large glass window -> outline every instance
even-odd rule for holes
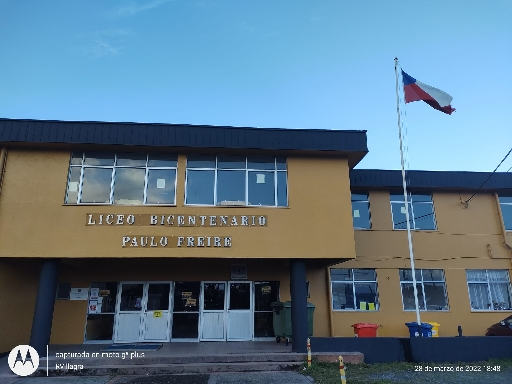
[[[509,274],[508,270],[466,270],[466,274],[468,286],[470,302],[472,310],[512,310],[511,289]]]
[[[287,180],[286,159],[278,157],[253,156],[203,155],[190,155],[187,160],[186,191],[186,204],[193,205],[217,205],[282,206],[288,206],[287,189]]]
[[[508,231],[512,231],[512,195],[500,195],[499,198],[500,206],[505,228]]]
[[[432,196],[428,194],[413,193],[408,195],[407,202],[409,211],[410,227],[415,230],[436,230],[436,226]],[[393,229],[407,229],[406,208],[403,193],[391,193],[390,196],[393,225]]]
[[[425,311],[444,311],[448,310],[448,305],[444,275],[444,271],[439,269],[416,269],[415,274],[419,309]],[[411,269],[399,269],[403,306],[404,310],[416,310],[415,303],[413,281]]]
[[[353,226],[356,229],[370,229],[371,227],[369,202],[368,193],[351,193],[352,208]]]
[[[171,154],[111,153],[87,152],[74,152],[71,158],[66,197],[66,204],[108,204],[131,205],[156,204],[175,204],[176,173],[177,165],[177,155]]]
[[[330,269],[331,278],[332,300],[332,306],[333,310],[353,310],[369,311],[379,310],[376,275],[375,269]]]

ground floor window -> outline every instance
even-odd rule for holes
[[[376,273],[375,269],[331,269],[330,272],[331,277],[332,305],[333,310],[359,310],[364,311],[371,310],[371,311],[379,309],[377,288]]]
[[[512,310],[511,289],[509,274],[508,270],[466,270],[467,284],[468,282],[469,297],[472,310]]]
[[[448,304],[445,280],[444,271],[439,269],[416,269],[415,274],[419,309],[430,311],[444,311],[448,310]],[[416,310],[413,284],[412,269],[399,269],[403,306],[403,310]]]
[[[255,300],[254,307],[254,337],[274,337],[273,324],[273,311],[271,305],[274,302],[279,301],[279,281],[272,281],[270,282],[256,282],[254,296]]]
[[[90,288],[88,298],[88,305],[85,335],[85,340],[90,341],[112,340],[113,336],[115,311],[116,311],[116,305],[118,282],[92,282]]]

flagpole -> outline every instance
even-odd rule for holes
[[[416,283],[415,269],[410,222],[410,217],[408,200],[407,195],[405,171],[403,148],[402,134],[400,113],[399,90],[399,79],[398,68],[399,66],[397,57],[395,59],[396,91],[397,103],[398,125],[400,149],[402,178],[405,207],[407,232],[409,251],[409,255],[411,266],[415,304],[417,324],[418,324],[418,332],[421,337],[421,326],[419,306],[418,297],[418,293]]]

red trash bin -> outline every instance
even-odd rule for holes
[[[358,323],[351,325],[354,329],[354,333],[356,337],[377,337],[377,329],[380,325],[369,323]]]

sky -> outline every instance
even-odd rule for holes
[[[394,58],[398,57],[400,68],[418,80],[453,95],[454,114],[447,115],[420,101],[401,106],[404,123],[407,169],[471,171],[493,171],[512,146],[512,0],[435,0],[423,1],[389,0],[385,1],[307,0],[110,0],[0,0],[0,117],[11,118],[88,121],[110,121],[218,125],[271,128],[295,128],[367,131],[369,152],[356,168],[363,169],[400,169]],[[512,153],[497,171],[512,172]]]

